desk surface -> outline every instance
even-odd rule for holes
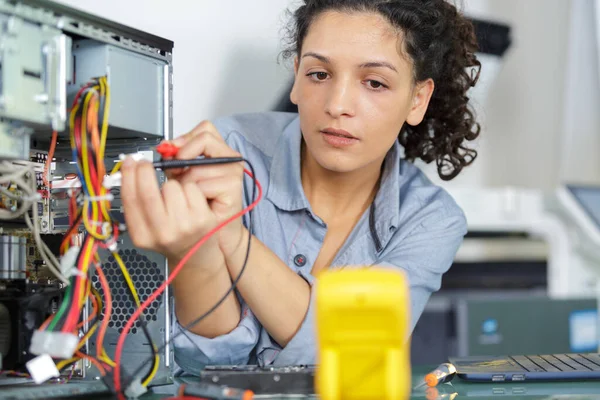
[[[433,390],[424,388],[414,390],[410,399],[443,400],[456,400],[467,399],[471,400],[497,398],[501,398],[515,400],[519,399],[528,400],[538,399],[553,400],[561,399],[582,400],[600,399],[600,381],[592,382],[537,383],[523,383],[519,384],[507,383],[469,383],[456,378],[449,384],[445,384]],[[425,374],[430,371],[433,367],[413,367],[413,387],[417,386],[422,380]],[[302,398],[299,396],[285,396],[264,395],[255,397],[259,399],[279,399]],[[146,397],[142,397],[141,400],[157,400],[165,397],[160,395],[153,395]],[[312,396],[306,398],[316,398]]]
[[[581,400],[600,399],[600,381],[552,383],[522,383],[518,384],[508,383],[469,383],[455,378],[451,384],[444,384],[435,389],[421,388],[413,391],[411,399],[440,400],[455,400],[467,399],[471,400],[501,398],[516,400],[516,399],[531,400],[535,399],[554,400],[560,399]],[[140,398],[140,400],[158,400],[173,396],[177,389],[174,385],[153,388],[154,393],[148,393]],[[417,386],[422,380],[425,374],[430,371],[433,367],[413,367],[413,387]],[[316,398],[313,396],[287,395],[257,395],[256,399],[281,399]],[[0,399],[5,399],[7,395],[11,400],[17,399],[33,398],[27,395],[27,389],[15,397],[11,395],[10,390],[3,390],[0,386]],[[88,400],[114,400],[111,396],[86,395],[80,398]],[[190,382],[194,380],[188,378],[183,381]],[[46,387],[45,393],[47,397],[48,392]]]

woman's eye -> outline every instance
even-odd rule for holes
[[[326,72],[312,72],[314,73],[309,73],[308,76],[309,76],[315,80],[318,81],[323,81],[327,79],[328,75]]]
[[[373,89],[376,89],[387,88],[385,85],[378,81],[374,80],[369,80],[368,82],[369,86]]]

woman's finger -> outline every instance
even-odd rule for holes
[[[137,172],[136,163],[133,159],[128,159],[123,162],[121,170],[122,176],[122,182],[120,192],[124,215],[128,233],[131,239],[136,246],[142,248],[148,248],[152,246],[151,238],[147,235],[148,229],[144,212],[140,206],[140,201],[141,194],[137,188]]]
[[[136,164],[137,172],[137,177],[136,184],[139,195],[139,206],[142,210],[146,219],[149,230],[146,234],[155,238],[159,232],[169,229],[169,221],[166,208],[159,187],[158,181],[156,177],[156,173],[152,165],[147,162],[141,161]]]

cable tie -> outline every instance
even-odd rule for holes
[[[112,201],[114,200],[114,196],[110,193],[107,193],[107,194],[100,196],[84,196],[84,200],[86,201],[93,202],[108,201]]]

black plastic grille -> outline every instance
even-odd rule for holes
[[[110,255],[103,267],[111,292],[113,307],[109,327],[117,329],[120,333],[131,315],[135,312],[136,306],[118,265],[113,256]],[[164,280],[164,276],[156,263],[151,261],[145,256],[139,253],[134,249],[126,249],[119,252],[126,266],[142,303],[159,287]],[[144,312],[145,319],[148,323],[157,320],[157,313],[164,295],[160,294]],[[93,275],[92,282],[104,298],[104,293],[97,276]],[[137,319],[129,334],[136,334],[141,325]]]

